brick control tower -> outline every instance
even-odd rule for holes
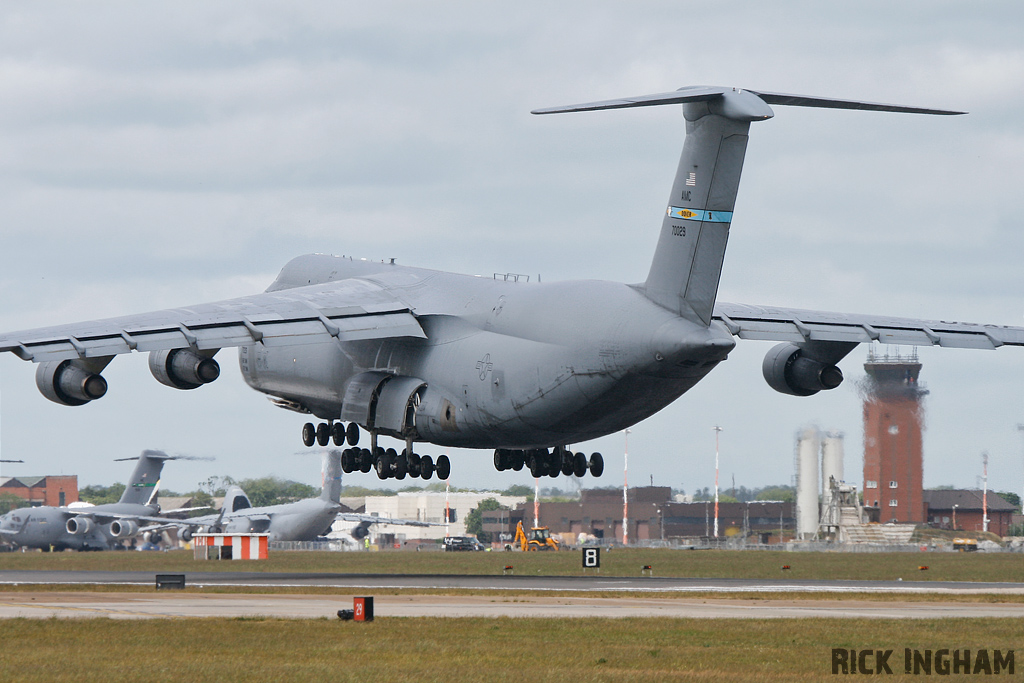
[[[867,376],[862,384],[864,396],[864,480],[863,485],[864,507],[876,509],[878,522],[924,522],[922,433],[923,427],[923,407],[920,399],[929,392],[917,382],[922,367],[915,352],[908,356],[880,356],[870,349],[865,368]]]

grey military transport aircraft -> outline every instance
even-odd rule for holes
[[[13,510],[0,518],[0,533],[5,541],[26,547],[59,550],[106,550],[114,548],[120,542],[134,538],[166,522],[157,503],[160,476],[164,462],[168,460],[180,459],[180,456],[170,456],[160,451],[146,450],[137,458],[126,458],[121,460],[137,459],[138,463],[119,501],[114,503],[80,507],[32,507]],[[167,510],[164,514],[182,510]]]
[[[268,533],[270,541],[312,541],[329,532],[334,520],[357,521],[357,525],[350,533],[356,540],[367,536],[369,526],[376,524],[396,524],[423,527],[444,525],[437,523],[341,512],[340,496],[342,485],[341,452],[333,449],[324,453],[322,491],[319,497],[278,505],[254,507],[242,489],[236,486],[229,488],[220,512],[190,519],[168,521],[166,527],[184,527],[178,536],[184,540],[189,541],[194,530],[234,533]],[[149,533],[159,533],[159,529],[154,529]]]
[[[772,118],[772,105],[951,115],[958,112],[720,87],[694,86],[666,93],[539,110],[535,114],[681,104],[687,134],[649,274],[644,282],[627,284],[596,280],[539,283],[517,278],[483,278],[321,254],[299,256],[288,263],[264,293],[214,303],[0,335],[0,349],[37,363],[36,384],[47,399],[73,407],[103,397],[108,387],[101,373],[117,354],[148,351],[150,369],[159,383],[187,391],[217,379],[221,370],[214,357],[222,348],[236,347],[244,381],[281,407],[324,420],[302,426],[305,445],[349,442],[342,459],[344,471],[376,469],[379,477],[448,477],[449,458],[415,454],[415,443],[493,450],[497,470],[529,468],[534,475],[602,474],[603,458],[573,452],[570,446],[627,428],[673,402],[725,359],[739,338],[778,342],[763,359],[763,374],[769,385],[782,393],[806,397],[839,386],[844,377],[837,365],[859,342],[987,349],[1024,345],[1024,328],[846,314],[716,302],[716,296],[751,123]],[[377,446],[381,435],[405,441],[403,453]],[[370,434],[370,449],[356,449],[361,428]]]

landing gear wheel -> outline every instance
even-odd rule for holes
[[[496,449],[493,456],[494,464],[495,469],[500,472],[505,470],[507,464],[505,455],[505,451],[502,449]]]
[[[354,468],[353,465],[353,460],[352,453],[351,449],[347,449],[342,452],[341,459],[341,463],[343,472],[347,474],[352,472]]]
[[[373,457],[369,450],[364,448],[365,449],[359,449],[359,470],[363,473],[368,473],[373,466]]]
[[[593,453],[590,458],[589,465],[589,469],[592,476],[599,477],[602,475],[604,468],[604,463],[602,455],[599,453]]]
[[[435,467],[431,456],[425,455],[420,458],[420,475],[423,480],[429,480],[433,475]]]
[[[311,423],[305,423],[302,428],[302,438],[303,444],[307,447],[312,447],[316,441],[316,427]]]
[[[346,429],[346,439],[349,446],[356,446],[359,441],[359,428],[357,424],[351,421]]]
[[[588,463],[585,454],[581,452],[576,452],[573,457],[573,475],[577,477],[582,477],[586,474]]]
[[[421,457],[414,452],[411,452],[406,449],[402,451],[406,461],[406,468],[409,476],[416,478],[420,477],[420,465]]]
[[[379,449],[379,447],[374,459],[374,465],[378,478],[382,480],[389,478],[391,473],[390,460],[385,450]]]
[[[345,445],[345,428],[344,424],[340,422],[336,422],[331,427],[331,437],[334,445],[339,447]]]
[[[515,471],[520,471],[523,469],[525,462],[525,453],[521,450],[515,450],[511,452],[511,468]]]
[[[560,465],[561,475],[570,476],[574,473],[575,459],[574,454],[569,450],[563,450],[561,453],[561,461]]]
[[[441,480],[448,480],[450,475],[451,466],[449,457],[446,455],[442,455],[437,458],[436,467],[437,476]]]
[[[327,446],[331,438],[330,434],[331,430],[329,425],[326,423],[320,423],[316,429],[316,442],[322,447]]]
[[[403,454],[397,455],[394,460],[394,477],[399,480],[404,480],[408,473],[408,460],[403,450]]]

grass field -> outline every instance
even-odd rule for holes
[[[0,679],[30,682],[132,681],[216,681],[220,683],[263,681],[481,681],[502,683],[560,681],[749,681],[756,682],[837,680],[831,673],[831,648],[893,650],[892,675],[883,678],[895,681],[921,678],[902,675],[902,649],[1012,649],[1024,643],[1024,623],[1008,619],[892,620],[807,619],[803,620],[527,619],[382,619],[364,624],[334,620],[279,620],[252,618],[157,621],[22,619],[0,621]],[[1022,662],[1016,664],[1017,676],[999,675],[994,680],[1019,680]]]
[[[759,551],[644,549],[630,548],[601,553],[601,576],[640,576],[642,566],[652,565],[654,576],[759,579],[815,579],[1024,582],[1024,553],[806,553]],[[341,573],[502,575],[505,565],[512,565],[516,575],[570,576],[583,574],[579,551],[541,553],[345,552],[273,552],[267,561],[195,561],[190,551],[165,552],[25,553],[0,553],[0,570],[106,570],[172,572],[218,571],[315,572]]]

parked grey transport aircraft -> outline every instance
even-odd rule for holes
[[[444,525],[437,523],[341,512],[340,496],[342,485],[341,451],[333,449],[324,453],[322,491],[319,497],[278,505],[254,507],[242,489],[236,486],[228,488],[220,513],[183,520],[168,521],[167,526],[185,527],[178,536],[189,541],[194,530],[234,533],[268,533],[271,541],[312,541],[329,532],[334,521],[339,519],[358,523],[350,534],[357,539],[365,538],[371,524],[396,524],[423,527]],[[155,528],[151,533],[159,533]]]
[[[146,450],[137,458],[127,458],[123,460],[137,459],[138,463],[119,501],[115,503],[80,507],[32,507],[13,510],[0,518],[0,533],[5,541],[26,547],[59,550],[105,550],[114,548],[120,542],[134,538],[167,521],[157,515],[162,514],[157,501],[160,476],[164,462],[178,458],[159,451]],[[164,514],[180,510],[168,510]]]
[[[736,343],[735,338],[777,342],[762,362],[767,384],[784,394],[807,396],[838,387],[844,377],[836,364],[861,342],[988,349],[1024,345],[1024,328],[921,320],[722,303],[716,297],[751,123],[773,118],[772,105],[951,115],[959,112],[699,85],[672,92],[534,111],[538,114],[681,104],[687,135],[647,280],[632,285],[596,280],[539,283],[512,277],[483,278],[321,254],[301,256],[286,264],[275,281],[261,294],[189,307],[0,335],[0,349],[39,364],[35,380],[44,397],[72,407],[103,397],[108,387],[101,373],[117,353],[148,352],[153,377],[169,387],[190,391],[216,379],[221,371],[214,357],[222,348],[237,347],[241,373],[250,386],[269,395],[276,405],[324,420],[302,427],[306,445],[349,442],[342,459],[344,471],[376,469],[379,477],[449,475],[449,458],[416,455],[415,443],[493,450],[496,469],[529,467],[534,475],[602,474],[603,458],[573,452],[570,446],[627,428],[673,402],[725,359]],[[380,434],[406,442],[403,454],[377,445]],[[370,448],[356,449],[361,428],[370,434]]]

